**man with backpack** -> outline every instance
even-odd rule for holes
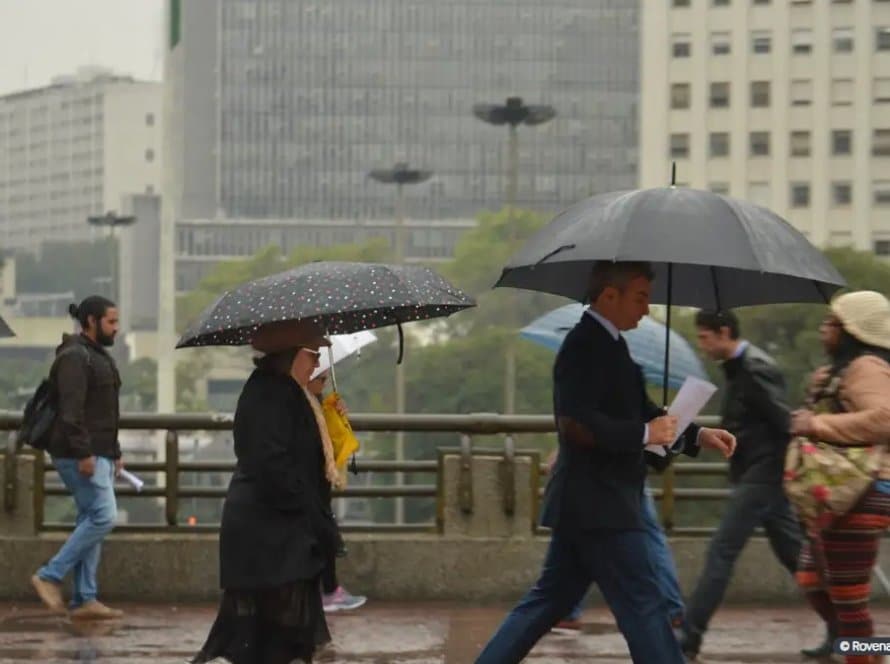
[[[106,349],[113,345],[119,326],[116,304],[100,296],[89,296],[79,305],[71,305],[68,312],[79,322],[81,333],[74,335],[64,335],[49,374],[49,385],[56,415],[45,439],[46,448],[52,457],[54,467],[75,501],[77,510],[76,527],[58,553],[32,576],[31,581],[39,597],[48,608],[59,613],[65,612],[61,581],[72,570],[74,575],[73,596],[68,608],[72,619],[110,619],[122,617],[123,613],[98,602],[96,577],[102,542],[113,528],[117,511],[113,484],[114,478],[123,468],[118,438],[120,377],[114,361]]]

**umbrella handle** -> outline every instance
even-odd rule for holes
[[[401,364],[402,362],[404,351],[404,336],[402,327],[400,323],[398,323],[397,326],[399,346],[398,358],[397,359],[397,364]]]

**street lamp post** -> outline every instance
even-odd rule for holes
[[[119,226],[128,226],[133,224],[136,220],[135,216],[118,215],[114,212],[110,211],[103,215],[90,216],[86,219],[90,225],[108,227],[109,249],[109,277],[110,281],[109,290],[109,296],[111,300],[118,304],[119,294],[119,280],[117,272],[118,267],[117,254],[117,248],[115,242],[115,229]]]
[[[376,169],[369,172],[369,178],[384,184],[394,184],[396,188],[395,212],[396,224],[395,244],[396,252],[396,262],[402,264],[405,260],[405,208],[404,187],[425,182],[432,177],[432,172],[428,170],[411,169],[406,163],[398,163],[391,169]],[[405,413],[405,377],[403,364],[399,363],[396,367],[395,384],[396,412],[400,415]],[[404,432],[398,430],[395,441],[395,459],[400,462],[405,460]],[[400,524],[404,523],[404,498],[399,496],[396,500],[395,521]],[[404,485],[404,476],[402,472],[397,472],[395,480],[397,485]]]
[[[519,125],[533,126],[546,123],[556,115],[555,109],[548,105],[528,105],[519,97],[509,97],[504,104],[476,104],[473,108],[474,115],[479,119],[491,125],[508,127],[508,162],[506,186],[506,200],[508,215],[509,241],[512,248],[515,243],[516,237],[516,225],[514,219],[518,188],[519,151],[518,130]],[[515,412],[516,354],[515,335],[510,335],[505,348],[504,413],[511,414]],[[516,323],[512,316],[516,306],[508,306],[511,318],[506,322],[515,329]],[[508,297],[512,299],[514,295],[511,291]]]

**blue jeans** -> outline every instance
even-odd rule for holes
[[[637,664],[680,664],[684,661],[679,644],[674,635],[660,589],[656,582],[655,569],[647,547],[645,533],[640,530],[595,530],[579,531],[557,528],[552,537],[540,577],[534,586],[506,618],[477,659],[475,664],[516,664],[524,658],[539,639],[583,597],[591,583],[598,584],[628,645],[633,662]]]
[[[677,578],[677,572],[668,542],[660,523],[651,490],[647,487],[642,505],[642,516],[650,558],[655,569],[656,581],[668,608],[668,613],[673,623],[678,624],[682,620],[685,610],[683,599]],[[582,599],[567,616],[567,620],[579,620],[583,611],[584,599]]]
[[[113,485],[114,479],[114,462],[108,458],[96,457],[95,472],[90,478],[79,474],[76,459],[54,458],[53,465],[74,499],[77,508],[76,527],[58,553],[44,566],[38,570],[37,576],[43,579],[61,583],[70,570],[74,572],[74,592],[70,606],[74,608],[97,598],[96,576],[100,558],[102,541],[113,528],[117,511]]]

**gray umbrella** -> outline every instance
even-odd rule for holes
[[[652,262],[657,274],[651,301],[668,305],[667,325],[670,329],[670,305],[675,304],[720,310],[747,305],[796,302],[824,302],[846,282],[828,260],[786,221],[766,208],[710,192],[676,187],[614,192],[591,197],[560,213],[551,223],[532,237],[506,267],[496,285],[546,292],[584,301],[592,265],[599,260]],[[664,397],[666,402],[669,365],[666,351]]]
[[[683,188],[668,187],[643,190],[613,192],[588,198],[563,212],[528,241],[504,269],[497,285],[553,293],[583,302],[592,264],[598,260],[630,261],[637,260],[652,262],[659,277],[654,285],[653,302],[714,309],[784,302],[824,302],[846,282],[833,266],[799,231],[768,209],[715,193]]]

